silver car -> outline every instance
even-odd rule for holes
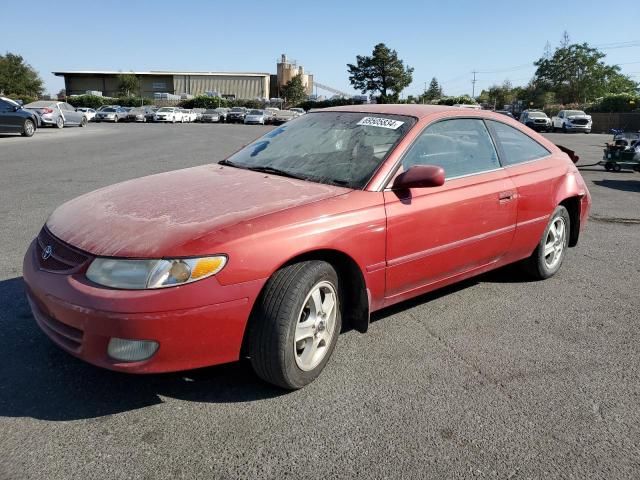
[[[59,128],[72,125],[83,127],[87,124],[88,120],[84,112],[78,111],[71,105],[65,102],[51,101],[38,101],[27,104],[22,108],[37,113],[41,120],[42,125],[50,125]]]
[[[201,121],[201,122],[206,123],[217,123],[221,121],[221,119],[220,112],[214,109],[208,109],[202,114]]]

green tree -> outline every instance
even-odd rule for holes
[[[139,94],[139,86],[140,86],[138,77],[133,74],[120,74],[117,76],[118,82],[118,92],[119,94],[127,97],[131,96],[135,96]]]
[[[297,75],[290,80],[281,88],[281,96],[284,98],[288,105],[296,105],[303,101],[307,98],[307,94],[302,79],[302,75]]]
[[[379,43],[374,48],[371,56],[356,56],[356,64],[347,64],[351,84],[363,93],[371,92],[372,94],[379,93],[378,103],[391,103],[398,100],[400,94],[412,81],[413,68],[405,66],[395,50],[391,50],[383,43]]]
[[[620,73],[620,67],[613,65],[606,65],[602,60],[606,55],[595,48],[589,47],[588,43],[566,45],[566,37],[550,58],[542,57],[533,64],[537,67],[534,79],[537,88],[546,89],[554,92],[558,100],[564,103],[574,103],[590,101],[610,93],[617,93],[632,92],[637,88],[637,84],[628,77]]]
[[[10,53],[4,55],[0,55],[0,93],[13,96],[24,96],[37,97],[43,95],[43,82],[36,71],[28,64],[24,60],[22,56]]]
[[[421,103],[425,103],[442,98],[444,94],[442,86],[440,85],[436,77],[433,77],[430,83],[428,88],[420,98]]]

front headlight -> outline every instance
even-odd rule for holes
[[[114,288],[135,290],[163,288],[185,284],[206,278],[216,274],[223,269],[227,262],[227,256],[219,256],[178,259],[137,260],[105,258],[96,258],[90,265],[86,275],[92,281],[101,285]]]

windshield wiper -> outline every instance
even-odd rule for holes
[[[240,166],[229,160],[225,159],[218,162],[219,165],[236,167],[237,168],[244,168]]]
[[[283,170],[274,167],[266,166],[257,166],[253,167],[243,167],[249,170],[263,173],[267,173],[303,180],[307,180],[307,177],[299,175]]]

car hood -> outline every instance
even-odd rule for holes
[[[136,258],[146,258],[194,255],[208,253],[206,237],[221,229],[248,222],[257,217],[346,193],[349,189],[249,171],[215,164],[159,174],[128,181],[94,191],[67,202],[55,210],[47,221],[47,226],[54,235],[69,244],[94,255]]]

